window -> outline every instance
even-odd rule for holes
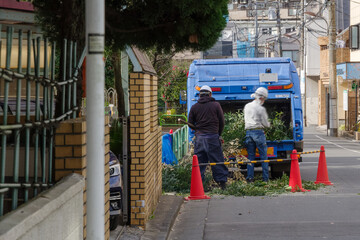
[[[297,9],[291,8],[289,8],[288,11],[288,16],[297,16]]]
[[[258,11],[252,10],[247,10],[247,17],[256,17],[256,12],[257,14],[257,16],[260,17],[268,17],[268,10],[256,10]]]
[[[251,17],[255,16],[255,11],[251,10],[247,10],[247,17]]]
[[[359,25],[352,25],[354,26],[350,26],[350,49],[359,49]]]
[[[298,51],[296,50],[284,50],[286,51],[282,51],[282,56],[285,57],[290,58],[294,63],[298,62]]]
[[[272,33],[272,28],[262,28],[262,34],[269,35],[273,34]]]
[[[290,27],[292,28],[287,28],[285,29],[285,33],[290,33],[295,31],[295,27]]]

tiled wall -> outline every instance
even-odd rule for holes
[[[130,225],[145,227],[146,222],[155,208],[161,194],[162,185],[161,164],[161,128],[158,124],[157,107],[157,77],[148,74],[138,73],[132,73],[130,76],[129,86],[130,92],[130,150],[131,154],[130,173]]]
[[[83,175],[86,179],[86,168],[87,164],[86,159],[86,122],[84,118],[79,118],[75,119],[72,119],[61,122],[56,130],[55,141],[55,181],[57,181],[73,172]],[[109,118],[106,116],[105,123],[105,160],[104,164],[105,169],[104,173],[105,191],[105,239],[109,239],[110,235],[109,224],[109,218],[110,214],[109,205],[110,190],[109,179],[109,161],[110,139],[109,126],[108,128]],[[83,207],[84,211],[84,225],[83,234],[85,240],[86,238],[86,218],[87,214],[86,205],[86,186],[85,186],[83,195],[84,199],[84,203]]]

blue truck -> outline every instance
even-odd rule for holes
[[[284,121],[287,126],[292,127],[293,131],[292,140],[267,141],[268,147],[272,149],[272,153],[268,155],[269,159],[273,158],[289,158],[291,152],[294,148],[299,152],[303,151],[303,116],[300,89],[300,83],[296,68],[293,62],[288,58],[235,58],[233,59],[208,59],[194,60],[189,69],[187,84],[187,109],[190,111],[191,106],[195,104],[199,98],[199,90],[201,86],[206,85],[210,86],[213,92],[213,96],[221,105],[224,112],[233,112],[244,109],[245,104],[253,100],[250,96],[259,87],[264,87],[268,89],[269,93],[268,99],[264,105],[267,109],[284,113]],[[275,162],[270,164],[272,177],[278,177],[285,173],[289,174],[290,170],[290,162]],[[189,136],[192,138],[193,134]]]

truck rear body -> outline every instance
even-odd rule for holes
[[[288,58],[243,58],[241,59],[218,59],[196,60],[190,66],[187,84],[187,109],[190,111],[191,106],[195,104],[199,98],[199,88],[204,85],[210,86],[213,92],[213,96],[221,105],[224,112],[233,112],[244,109],[245,104],[253,100],[251,96],[258,87],[264,87],[268,89],[269,95],[267,100],[264,105],[269,115],[270,111],[283,112],[285,125],[293,127],[293,138],[289,140],[269,141],[267,143],[269,148],[273,148],[273,154],[269,154],[269,158],[286,158],[294,148],[301,152],[303,148],[303,118],[300,89],[300,84],[297,72],[293,62]]]

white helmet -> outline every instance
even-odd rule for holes
[[[267,98],[268,96],[268,91],[267,89],[263,87],[260,87],[254,92],[261,97],[263,97]]]
[[[212,89],[207,85],[205,85],[200,88],[200,92],[208,92],[212,93]]]

